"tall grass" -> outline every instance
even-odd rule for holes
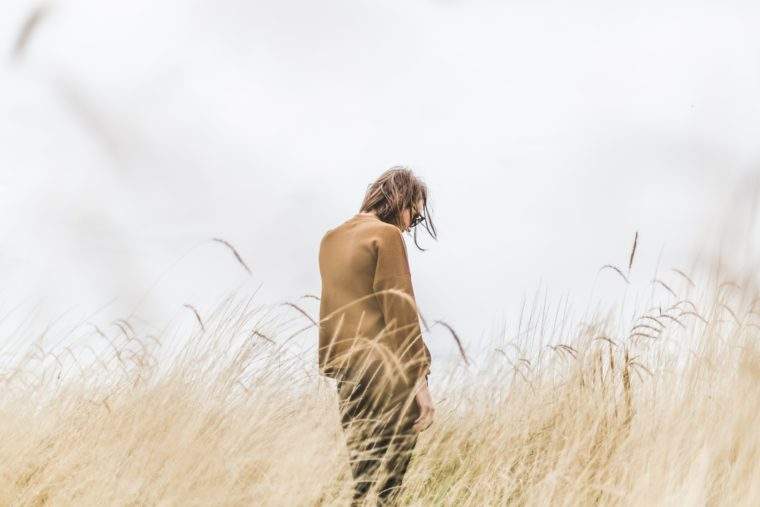
[[[421,436],[404,485],[403,504],[417,505],[760,505],[760,293],[750,280],[723,280],[714,272],[700,280],[679,270],[658,303],[625,319],[619,307],[574,321],[568,313],[539,305],[527,309],[516,332],[493,338],[488,356],[476,370],[460,360],[434,366],[431,389],[437,408],[435,424]],[[72,340],[50,347],[33,344],[1,373],[0,505],[346,505],[352,492],[334,384],[316,374],[316,350],[294,347],[299,337],[312,342],[307,305],[253,306],[253,300],[232,296],[209,313],[193,307],[195,323],[186,339],[168,330],[160,334],[140,333],[129,321],[117,321],[105,329],[89,326],[90,340]],[[302,334],[296,337],[277,318],[278,312],[291,312]]]

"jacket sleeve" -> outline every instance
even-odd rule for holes
[[[423,376],[427,379],[430,371],[431,355],[423,339],[419,319],[405,243],[400,230],[394,227],[384,229],[378,238],[376,266],[373,282],[373,288],[384,318],[389,340],[407,372],[412,382]]]

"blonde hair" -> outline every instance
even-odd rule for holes
[[[369,185],[360,209],[361,212],[373,212],[383,221],[403,229],[402,214],[404,209],[410,209],[413,219],[415,212],[425,218],[423,222],[428,233],[436,240],[437,234],[427,205],[428,195],[427,186],[409,168],[402,166],[393,166],[378,177],[376,181]],[[424,251],[417,242],[417,229],[414,227],[414,241],[417,248]],[[416,209],[420,200],[423,204],[422,209]]]

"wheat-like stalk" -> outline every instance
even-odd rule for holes
[[[231,251],[235,258],[242,267],[251,275],[252,273],[251,269],[249,268],[247,264],[237,250],[232,244],[225,240],[221,238],[212,238],[212,241],[217,242],[224,245]]]

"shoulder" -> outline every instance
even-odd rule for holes
[[[325,231],[322,236],[319,243],[319,249],[322,250],[334,234],[335,232],[335,228],[330,228]]]
[[[401,231],[399,228],[392,224],[380,221],[374,221],[367,224],[371,231],[379,236],[386,238],[396,239],[397,238],[402,239]]]
[[[323,234],[321,238],[321,242],[323,242],[334,232],[334,228],[329,228],[331,229],[327,229]]]
[[[380,255],[384,252],[386,256],[398,257],[400,261],[406,262],[407,256],[407,248],[402,231],[394,225],[384,223],[383,226],[378,226],[376,240],[377,253]]]
[[[378,248],[397,248],[404,244],[403,236],[399,228],[394,225],[383,222],[372,222],[371,224],[367,224],[367,234],[372,237],[373,243],[375,243]]]

